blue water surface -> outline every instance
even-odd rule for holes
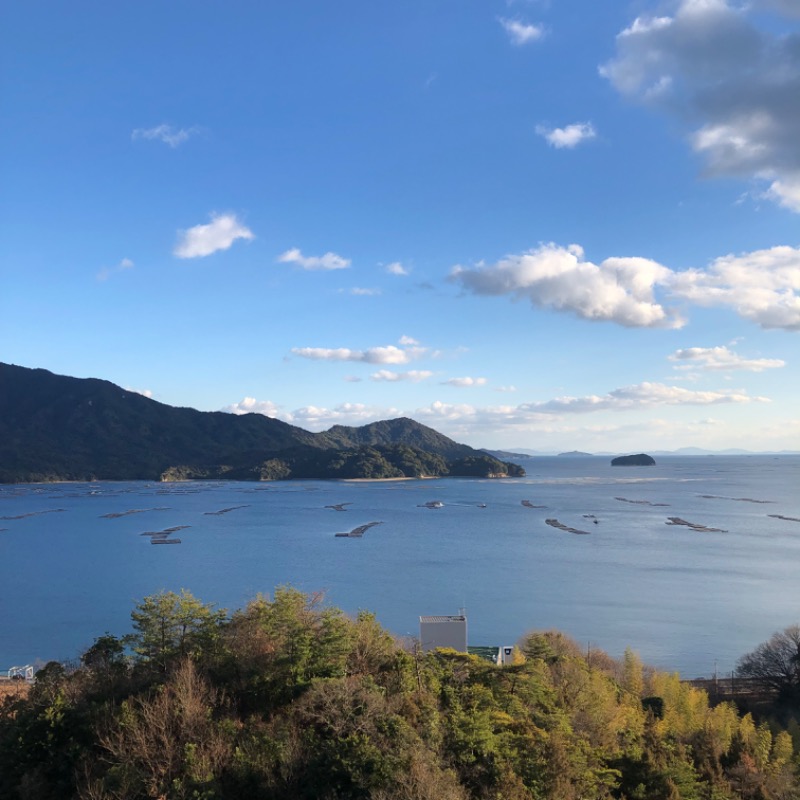
[[[527,459],[525,479],[448,479],[377,482],[313,481],[264,483],[104,483],[0,486],[0,669],[19,663],[74,658],[105,631],[120,635],[130,631],[130,608],[146,594],[186,588],[203,600],[231,610],[286,583],[308,592],[325,590],[328,601],[351,613],[368,608],[397,635],[416,635],[420,614],[451,614],[467,608],[470,644],[513,644],[529,629],[560,628],[585,646],[598,647],[617,657],[630,645],[649,663],[691,677],[732,670],[738,658],[778,629],[800,621],[800,457],[793,456],[661,457],[654,468],[612,468],[608,458],[553,457]],[[153,545],[144,533],[181,525],[179,545]],[[370,521],[382,521],[359,538],[334,537]],[[669,516],[719,530],[706,532],[667,523]],[[545,524],[547,518],[590,534],[576,535]],[[348,502],[345,512],[324,507]],[[441,501],[442,508],[425,508],[428,501]]]

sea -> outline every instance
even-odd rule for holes
[[[286,584],[309,593],[324,592],[326,601],[352,615],[367,609],[397,637],[417,637],[420,615],[467,614],[470,645],[510,645],[532,630],[559,629],[575,639],[583,649],[602,649],[617,658],[630,646],[648,664],[689,677],[728,675],[741,657],[776,631],[800,622],[800,456],[661,456],[653,467],[612,467],[606,457],[534,457],[523,461],[528,476],[516,479],[430,479],[375,482],[342,481],[240,482],[99,482],[0,486],[0,669],[52,660],[75,660],[99,635],[129,633],[131,608],[145,596],[164,590],[188,590],[203,601],[231,611]],[[360,536],[338,536],[377,521]],[[163,539],[180,539],[180,544],[154,544]]]

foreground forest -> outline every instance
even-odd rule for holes
[[[727,800],[734,798],[761,800],[800,798],[797,749],[790,734],[723,703],[711,708],[707,695],[670,675],[645,668],[631,650],[618,661],[595,649],[587,654],[560,632],[533,632],[522,639],[513,665],[500,667],[474,656],[442,650],[427,654],[397,642],[366,612],[352,620],[317,597],[284,587],[228,616],[188,594],[164,593],[146,598],[132,612],[133,632],[122,639],[101,635],[72,668],[53,662],[40,671],[27,696],[8,697],[0,708],[0,797],[24,800],[173,798],[203,800],[222,798],[373,798],[377,800],[458,800],[476,798]]]

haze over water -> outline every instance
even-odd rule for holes
[[[326,590],[328,601],[352,613],[368,608],[394,633],[416,635],[419,614],[450,614],[467,607],[470,644],[511,644],[532,628],[560,628],[586,646],[599,647],[618,657],[630,645],[650,664],[691,676],[730,672],[739,657],[781,627],[800,621],[800,521],[780,517],[800,518],[800,456],[738,456],[730,457],[660,457],[652,468],[611,468],[608,458],[536,458],[526,461],[527,478],[503,480],[449,479],[374,483],[319,481],[272,483],[112,483],[0,486],[0,635],[0,666],[75,657],[106,630],[119,636],[129,631],[132,604],[157,590],[186,588],[204,601],[233,609],[283,583],[308,591]],[[180,546],[153,546],[145,533],[182,525]],[[381,520],[360,539],[338,538],[333,534]],[[725,532],[705,532],[667,523],[669,516]],[[574,535],[545,524],[548,517],[591,535]],[[445,504],[441,509],[422,506],[433,499]],[[347,502],[344,512],[324,507]]]

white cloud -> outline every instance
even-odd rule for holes
[[[292,348],[292,353],[303,358],[315,360],[362,362],[372,364],[404,364],[409,362],[412,357],[409,352],[393,345],[370,348],[366,350],[354,350],[347,348]]]
[[[693,149],[706,160],[708,174],[751,178],[768,182],[767,197],[800,214],[800,63],[796,33],[782,32],[774,26],[760,28],[756,11],[759,5],[777,12],[800,17],[800,5],[794,0],[761,0],[755,3],[735,3],[731,0],[682,0],[671,4],[676,7],[672,16],[642,15],[617,36],[615,57],[599,69],[619,91],[675,117],[681,124],[689,123],[688,139]]]
[[[101,281],[105,281],[112,275],[119,272],[131,269],[134,267],[134,262],[127,258],[123,258],[118,264],[113,267],[104,267],[96,275],[97,280]]]
[[[399,344],[402,346],[419,346],[421,342],[411,337],[406,335],[402,335],[399,340]]]
[[[505,386],[499,386],[494,388],[494,391],[502,393],[513,393],[517,391],[517,387],[513,385],[507,385]]]
[[[177,129],[170,125],[166,124],[161,124],[149,129],[138,128],[134,130],[131,135],[132,140],[142,139],[151,140],[158,140],[174,148],[178,146],[189,139],[191,135],[195,134],[199,129],[193,127],[186,129]]]
[[[486,377],[476,377],[478,378],[468,377],[462,377],[452,378],[442,382],[443,384],[459,388],[471,388],[486,385],[487,381]]]
[[[406,267],[401,263],[396,261],[389,264],[385,267],[385,271],[390,274],[397,276],[408,276],[410,273],[410,269]]]
[[[492,296],[506,295],[516,299],[526,298],[536,307],[569,312],[588,320],[610,321],[629,327],[681,328],[686,322],[676,311],[665,308],[655,297],[656,289],[673,301],[690,302],[700,306],[729,307],[743,318],[764,327],[800,331],[800,247],[783,246],[717,258],[706,267],[674,271],[651,260],[639,257],[609,258],[597,265],[584,259],[583,249],[576,245],[563,247],[550,243],[519,255],[510,255],[491,265],[480,263],[474,268],[454,267],[449,278],[474,294]]]
[[[204,257],[219,251],[228,249],[238,239],[252,240],[256,237],[247,227],[238,222],[235,214],[224,214],[222,215],[212,215],[211,222],[204,225],[198,225],[184,231],[179,231],[179,239],[173,251],[174,255],[179,258],[189,258]]]
[[[286,251],[277,258],[279,263],[289,263],[294,264],[305,270],[312,271],[322,270],[326,271],[344,269],[350,267],[351,261],[333,252],[327,252],[321,256],[303,256],[302,252],[297,248],[293,248]]]
[[[146,389],[142,390],[131,387],[125,387],[125,390],[141,395],[152,400],[153,394],[152,390]]]
[[[522,46],[541,39],[545,34],[545,26],[526,23],[517,20],[502,18],[497,19],[509,37],[511,43],[517,46]]]
[[[777,202],[782,206],[794,212],[800,213],[800,172],[783,180],[774,180],[769,187],[765,194],[768,198]]]
[[[695,347],[680,349],[668,357],[670,361],[677,362],[674,368],[680,370],[700,369],[714,371],[725,371],[740,370],[756,372],[761,372],[767,369],[785,367],[785,361],[777,359],[748,359],[743,357],[723,346],[708,348]]]
[[[746,392],[739,390],[705,391],[695,391],[676,386],[670,386],[660,383],[645,382],[613,390],[605,395],[590,395],[582,397],[561,397],[542,403],[531,404],[519,407],[540,413],[553,414],[561,414],[584,413],[609,410],[622,411],[668,405],[711,405],[735,403],[769,402],[766,398],[760,397],[751,398]]]
[[[416,383],[426,380],[432,376],[433,372],[425,370],[412,370],[400,373],[384,369],[376,372],[370,375],[371,380],[379,382],[395,382],[406,381]]]
[[[242,401],[229,405],[221,410],[238,415],[250,413],[259,413],[309,430],[318,431],[326,429],[336,424],[351,425],[363,425],[375,421],[400,416],[400,411],[391,407],[377,407],[356,403],[343,403],[331,408],[311,405],[302,407],[292,411],[285,410],[271,401],[260,401],[252,397],[245,397]]]
[[[259,401],[255,398],[251,397],[246,397],[237,403],[230,405],[221,410],[237,415],[241,415],[251,413],[255,413],[274,418],[283,418],[284,416],[277,405],[270,401]]]
[[[705,270],[693,269],[673,274],[669,282],[673,294],[702,306],[724,306],[732,308],[742,317],[763,327],[800,331],[800,248],[779,246],[740,255],[726,255],[715,260]]]
[[[575,148],[578,144],[596,137],[596,132],[593,126],[589,121],[584,123],[576,123],[568,125],[563,128],[551,128],[541,125],[536,126],[536,133],[543,137],[552,146],[558,149],[566,148],[571,149]]]
[[[598,265],[586,260],[581,246],[571,245],[566,248],[549,243],[519,255],[510,255],[492,265],[480,264],[471,270],[457,265],[453,270],[450,279],[477,295],[509,295],[515,298],[526,298],[535,306],[570,312],[586,320],[611,321],[629,327],[680,328],[685,322],[673,312],[666,310],[654,297],[655,286],[667,281],[672,274],[666,267],[645,258],[609,258]]]

